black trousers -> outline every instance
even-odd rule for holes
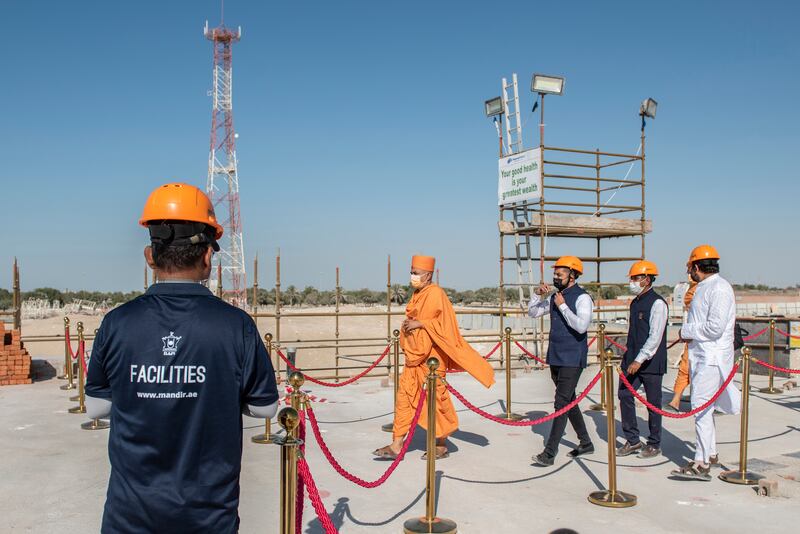
[[[544,452],[554,457],[557,452],[559,443],[566,429],[567,419],[570,422],[578,437],[580,444],[587,444],[591,442],[580,408],[576,405],[566,413],[554,419]],[[553,382],[556,387],[554,403],[555,410],[559,410],[575,400],[577,384],[583,369],[579,367],[550,366],[550,371]]]
[[[620,403],[621,420],[623,432],[626,438],[627,442],[634,445],[640,441],[640,436],[635,408],[635,400],[632,394],[620,380],[618,391],[618,396]],[[646,398],[650,403],[658,407],[662,406],[662,388],[663,374],[647,374],[637,373],[633,375],[625,375],[634,388],[638,390],[640,386],[644,386]],[[649,436],[646,443],[660,449],[662,422],[662,416],[649,410],[648,415]]]

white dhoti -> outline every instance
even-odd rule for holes
[[[710,457],[717,454],[715,428],[713,416],[715,409],[725,414],[739,414],[741,409],[741,393],[731,381],[717,400],[703,411],[695,415],[696,447],[694,461],[708,464]],[[732,365],[709,365],[702,361],[690,362],[691,396],[691,405],[693,410],[701,406],[710,400],[720,389],[732,370]]]

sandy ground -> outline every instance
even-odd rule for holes
[[[335,336],[336,326],[334,317],[282,317],[280,324],[282,350],[285,354],[290,347],[297,348],[297,364],[305,368],[334,367],[336,362]],[[392,316],[389,322],[385,316],[370,316],[366,317],[339,317],[340,367],[361,366],[372,363],[387,346],[387,336],[395,329],[399,328],[404,318],[400,316]],[[57,316],[44,319],[25,319],[22,324],[23,340],[32,356],[52,360],[60,371],[63,367],[64,349],[64,326],[63,317]],[[89,336],[99,327],[102,317],[95,315],[75,314],[70,316],[72,348],[76,348],[76,330],[78,322],[83,322],[85,335]],[[481,338],[471,338],[475,347],[482,355],[494,348],[499,336],[495,330],[464,331],[466,335],[483,334]],[[274,318],[257,318],[257,325],[262,336],[268,333],[277,334]],[[284,313],[333,312],[333,307],[303,308],[285,308]],[[345,312],[369,312],[384,311],[386,307],[344,306],[340,309]],[[359,373],[358,369],[342,369],[339,375],[344,378]],[[59,341],[35,341],[37,337],[59,335]],[[373,374],[387,376],[386,367],[382,365]],[[347,338],[370,338],[374,340],[347,342]],[[325,376],[333,376],[334,370],[319,373]],[[403,307],[393,306],[393,310],[403,310]],[[91,349],[91,338],[86,347]],[[286,369],[281,361],[280,367]],[[319,343],[312,340],[324,340]]]
[[[461,533],[509,532],[546,533],[565,526],[581,533],[651,532],[655,533],[746,532],[791,532],[797,529],[800,488],[800,430],[797,423],[800,395],[791,393],[771,396],[752,394],[749,467],[778,481],[780,494],[772,498],[758,496],[752,488],[720,482],[681,482],[668,479],[669,471],[693,454],[693,420],[664,420],[663,456],[646,461],[634,457],[620,458],[618,489],[638,495],[638,505],[628,509],[599,508],[586,501],[589,493],[605,486],[607,479],[605,417],[597,412],[586,412],[587,424],[599,452],[574,462],[564,456],[575,437],[569,427],[557,462],[551,469],[531,466],[531,455],[540,452],[550,424],[518,428],[502,426],[465,411],[456,400],[461,426],[450,442],[451,457],[437,463],[439,485],[438,514],[457,521]],[[109,471],[107,452],[108,431],[83,431],[79,426],[85,417],[67,413],[69,393],[59,390],[62,381],[52,378],[26,386],[0,387],[0,476],[4,490],[0,505],[0,532],[60,533],[98,532]],[[327,509],[341,533],[401,532],[404,520],[424,513],[424,463],[419,460],[425,437],[421,429],[414,437],[409,454],[384,486],[365,490],[343,479],[328,465],[312,436],[307,446],[307,458]],[[392,389],[376,379],[366,379],[340,389],[308,387],[324,436],[335,456],[349,471],[368,479],[377,478],[388,465],[371,457],[370,451],[388,442],[389,435],[380,431],[381,424],[391,421]],[[277,446],[252,444],[249,437],[263,431],[262,421],[246,418],[240,510],[242,533],[278,533],[279,450]],[[547,371],[518,372],[513,380],[513,410],[535,417],[552,410],[552,388]],[[503,411],[503,374],[497,374],[498,383],[488,391],[467,376],[452,376],[451,383],[472,401],[492,413]],[[717,417],[720,458],[729,469],[737,466],[739,417]],[[323,532],[307,500],[302,532],[310,534]],[[599,369],[592,365],[581,378],[581,389]],[[597,400],[600,393],[596,389],[583,404],[584,409]],[[667,391],[674,378],[673,369],[663,382]],[[755,388],[765,385],[762,377],[753,378]],[[645,436],[647,423],[640,421]]]

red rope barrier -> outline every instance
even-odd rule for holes
[[[756,333],[742,338],[744,342],[745,341],[748,341],[760,336],[761,335],[766,332],[769,328],[770,327],[766,327],[760,331]]]
[[[500,347],[502,343],[498,342],[483,358],[484,360],[488,360]]]
[[[779,367],[753,357],[750,359],[755,363],[762,366],[775,371],[788,373],[789,374],[800,374],[800,369],[795,369]]]
[[[682,341],[679,337],[678,339],[677,339],[669,344],[666,348],[668,350],[670,349]]]
[[[678,419],[685,418],[695,415],[703,411],[715,403],[733,379],[740,365],[736,363],[720,389],[711,399],[699,407],[688,412],[677,414],[665,411],[660,408],[655,406],[649,402],[635,390],[622,372],[618,373],[621,381],[625,386],[633,395],[637,399],[645,405],[650,410],[665,417]]]
[[[305,485],[311,502],[315,512],[326,534],[338,534],[338,531],[326,511],[318,490],[307,463],[304,458],[300,457],[298,461],[298,475]],[[297,532],[302,530],[299,523]]]
[[[70,354],[72,359],[75,360],[77,357],[77,351],[75,352],[72,351],[70,335],[69,334],[69,329],[65,329],[65,336],[67,348]]]
[[[547,365],[546,362],[535,355],[531,353],[522,346],[519,342],[515,341],[516,346],[522,350],[527,356],[544,365]]]
[[[588,343],[587,348],[592,346],[592,345],[597,339],[597,337],[593,337]]]
[[[295,506],[295,534],[302,534],[304,499],[304,479],[298,472],[297,481],[297,488]],[[300,409],[299,416],[298,437],[302,442],[299,447],[299,453],[298,458],[303,458],[305,450],[305,439],[306,435],[305,426],[305,412]]]
[[[800,339],[800,336],[789,334],[791,333],[785,332],[783,331],[777,328],[776,327],[776,332],[788,338],[795,339]]]
[[[374,369],[388,354],[391,346],[391,344],[389,344],[380,356],[366,369],[357,375],[339,383],[327,382],[316,379],[302,372],[302,370],[293,365],[289,359],[278,349],[276,347],[276,351],[280,358],[286,363],[288,367],[295,371],[302,373],[307,381],[326,387],[342,387],[353,383],[363,377]]]
[[[420,417],[426,395],[426,391],[422,390],[415,414],[411,422],[410,430],[405,439],[400,452],[397,457],[387,469],[382,476],[374,481],[367,481],[352,474],[345,470],[334,457],[330,451],[321,434],[313,409],[309,406],[307,409],[307,415],[315,438],[323,454],[335,471],[344,478],[364,488],[374,488],[383,484],[391,475],[403,459],[410,445]]]
[[[613,345],[620,349],[624,351],[627,351],[627,347],[620,344],[616,342],[611,338],[610,337],[606,337],[606,340]]]
[[[602,371],[599,371],[581,394],[573,401],[559,410],[535,420],[527,421],[512,421],[496,417],[481,409],[469,402],[461,393],[456,390],[448,383],[446,387],[462,404],[475,413],[485,418],[495,422],[509,426],[532,426],[540,424],[553,419],[569,411],[586,397],[602,376]]]

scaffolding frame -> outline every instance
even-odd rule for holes
[[[546,254],[546,246],[549,238],[595,241],[595,256],[581,256],[582,262],[595,265],[595,281],[581,283],[598,302],[603,287],[625,285],[618,282],[603,282],[602,277],[602,266],[607,263],[636,261],[646,258],[646,234],[652,232],[652,222],[646,219],[645,131],[642,125],[639,149],[636,154],[546,146],[544,142],[544,94],[542,100],[540,119],[540,145],[542,164],[539,170],[542,188],[538,200],[503,204],[499,206],[499,287],[501,319],[501,333],[505,291],[507,287],[518,287],[520,294],[520,307],[525,308],[523,285],[533,292],[533,271],[529,268],[531,279],[526,282],[522,280],[523,263],[539,262],[539,283],[544,283],[544,263],[557,260],[559,256]],[[605,240],[638,237],[640,242],[639,252],[628,256],[604,255],[602,245]],[[638,189],[638,201],[625,204],[611,203],[617,192]],[[505,263],[509,261],[515,262],[519,274],[517,283],[505,281]],[[544,316],[538,322],[538,334],[535,338],[536,352],[544,354]],[[628,173],[623,178],[607,175],[625,165],[629,165]],[[596,322],[601,320],[601,312],[613,311],[609,308],[603,309],[595,305]],[[538,254],[532,252],[530,238],[539,240]],[[639,179],[629,179],[630,172],[638,163]],[[520,247],[520,237],[525,238],[526,247]],[[520,224],[520,212],[523,218],[529,224]],[[515,154],[501,154],[501,159]],[[514,239],[513,247],[506,242]]]

